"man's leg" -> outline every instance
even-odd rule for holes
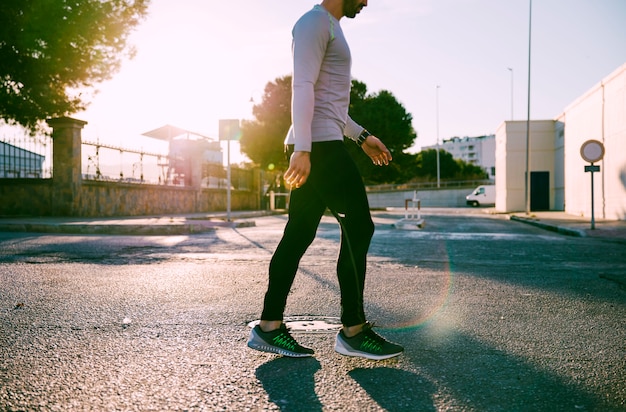
[[[324,172],[313,180],[324,202],[334,214],[341,225],[342,237],[337,266],[337,273],[341,291],[342,313],[341,317],[343,328],[337,335],[335,343],[335,350],[342,355],[363,357],[376,360],[387,359],[399,355],[404,349],[400,346],[388,341],[372,330],[373,324],[366,322],[363,304],[363,294],[365,279],[367,254],[374,229],[364,186],[357,168],[342,142],[326,142],[318,145],[325,150],[318,152],[324,154],[322,163],[324,167],[318,168]],[[311,157],[313,162],[313,151]]]
[[[341,318],[344,326],[362,325],[366,322],[363,306],[363,291],[365,279],[367,253],[374,228],[370,213],[365,189],[359,172],[351,156],[342,141],[315,143],[311,156],[312,164],[316,166],[314,174],[312,170],[310,181],[315,187],[324,204],[331,210],[341,225],[341,242],[337,265],[337,274],[341,292],[342,312]]]
[[[291,357],[307,357],[313,355],[313,350],[302,346],[294,339],[282,321],[288,295],[294,280],[300,260],[308,247],[314,240],[317,228],[325,207],[316,195],[311,185],[305,184],[300,188],[292,191],[289,212],[289,218],[281,240],[271,259],[269,270],[269,285],[265,296],[263,311],[260,324],[252,329],[248,342],[248,346],[254,349],[278,354]]]
[[[338,353],[348,356],[364,357],[369,359],[378,360],[386,359],[397,356],[404,351],[402,346],[392,343],[373,331],[373,324],[366,322],[363,305],[363,295],[365,279],[367,253],[374,231],[374,227],[369,210],[367,199],[363,185],[354,184],[346,187],[346,211],[344,216],[337,214],[342,228],[342,244],[337,269],[341,289],[342,301],[342,320],[343,328],[338,332],[335,343],[335,349]]]
[[[308,182],[300,188],[292,191],[289,208],[289,218],[281,240],[272,257],[269,268],[269,283],[264,302],[264,307],[261,319],[269,326],[267,322],[278,322],[282,321],[287,298],[297,272],[300,260],[314,239],[320,221],[326,207],[317,196],[313,187]],[[271,323],[272,327],[280,323]]]
[[[357,219],[348,207],[345,216],[337,215],[341,226],[341,243],[337,265],[337,274],[341,292],[342,312],[341,317],[343,325],[349,328],[355,326],[363,325],[366,321],[363,298],[366,274],[366,265],[367,253],[374,230],[374,226],[369,215]]]
[[[346,171],[344,186],[345,193],[344,210],[336,210],[336,215],[341,227],[341,242],[337,265],[337,274],[341,292],[342,312],[341,318],[344,326],[349,327],[361,325],[366,322],[363,299],[366,274],[366,268],[367,254],[374,231],[374,227],[369,210],[369,206],[362,180],[355,167],[355,171]]]

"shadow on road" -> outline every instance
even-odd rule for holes
[[[409,350],[403,355],[421,371],[419,376],[405,372],[374,369],[367,371],[354,370],[351,374],[380,405],[388,410],[403,410],[398,403],[399,398],[404,405],[408,399],[421,406],[414,410],[433,410],[433,399],[441,404],[435,406],[439,409],[445,408],[467,410],[493,410],[528,411],[551,410],[600,410],[607,411],[620,410],[620,406],[598,396],[573,378],[567,378],[571,374],[576,376],[576,370],[561,370],[562,376],[550,372],[552,360],[541,354],[535,359],[529,359],[505,352],[458,331],[450,330],[443,333],[431,330],[427,326],[417,331],[410,332],[405,335],[401,333],[394,339],[401,342],[408,339],[420,342],[418,350]],[[391,391],[382,378],[396,381],[400,388]],[[435,395],[430,404],[425,399],[431,394]],[[391,394],[400,397],[392,399]]]
[[[433,404],[433,400],[435,393],[435,387],[426,379],[413,373],[399,369],[387,367],[377,367],[375,368],[358,368],[351,371],[347,374],[356,381],[380,407],[390,412],[411,411],[420,411],[427,412],[436,410]]]
[[[319,361],[314,358],[298,359],[293,359],[284,357],[280,357],[263,364],[256,369],[256,376],[267,393],[270,401],[280,408],[281,411],[322,411],[322,405],[315,391],[315,385],[314,376],[317,371],[321,369]]]

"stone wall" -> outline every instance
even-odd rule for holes
[[[192,213],[200,213],[216,211],[225,211],[227,200],[225,189],[198,189],[182,187],[172,187],[153,185],[142,185],[106,182],[95,182],[87,181],[83,183],[78,204],[79,216],[127,216]],[[259,208],[258,194],[250,191],[231,191],[231,210],[255,210]]]
[[[472,193],[476,186],[466,186],[468,187],[449,189],[451,188],[437,189],[423,189],[418,191],[417,196],[421,203],[421,207],[462,207],[466,206],[466,196]],[[367,195],[370,207],[374,209],[378,209],[390,207],[401,208],[405,207],[405,200],[414,198],[414,191],[409,191],[397,190],[395,191],[368,191]]]
[[[208,189],[198,190],[190,188],[149,185],[128,184],[115,182],[106,182],[84,181],[74,199],[75,203],[71,206],[72,214],[65,215],[57,213],[60,208],[55,205],[58,197],[53,196],[53,179],[0,179],[0,216],[62,216],[95,217],[131,216],[197,213],[205,213],[226,210],[226,189]],[[258,194],[248,191],[231,191],[231,210],[256,210],[260,208]]]
[[[52,179],[0,179],[0,216],[46,216],[51,215],[52,195]]]

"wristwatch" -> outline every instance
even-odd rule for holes
[[[360,148],[367,138],[368,137],[372,135],[370,132],[365,129],[363,129],[363,130],[359,136],[356,141],[356,143]]]

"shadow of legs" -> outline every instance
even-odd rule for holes
[[[269,396],[269,400],[279,407],[281,411],[322,411],[322,406],[316,394],[315,389],[314,375],[321,367],[319,361],[314,358],[295,359],[284,357],[280,357],[266,363],[257,368],[256,372],[256,376]]]
[[[435,388],[428,380],[413,373],[398,369],[386,367],[380,367],[376,368],[357,368],[347,374],[356,381],[380,407],[390,412],[411,411],[435,411],[436,409],[433,404],[433,396],[435,392]]]

